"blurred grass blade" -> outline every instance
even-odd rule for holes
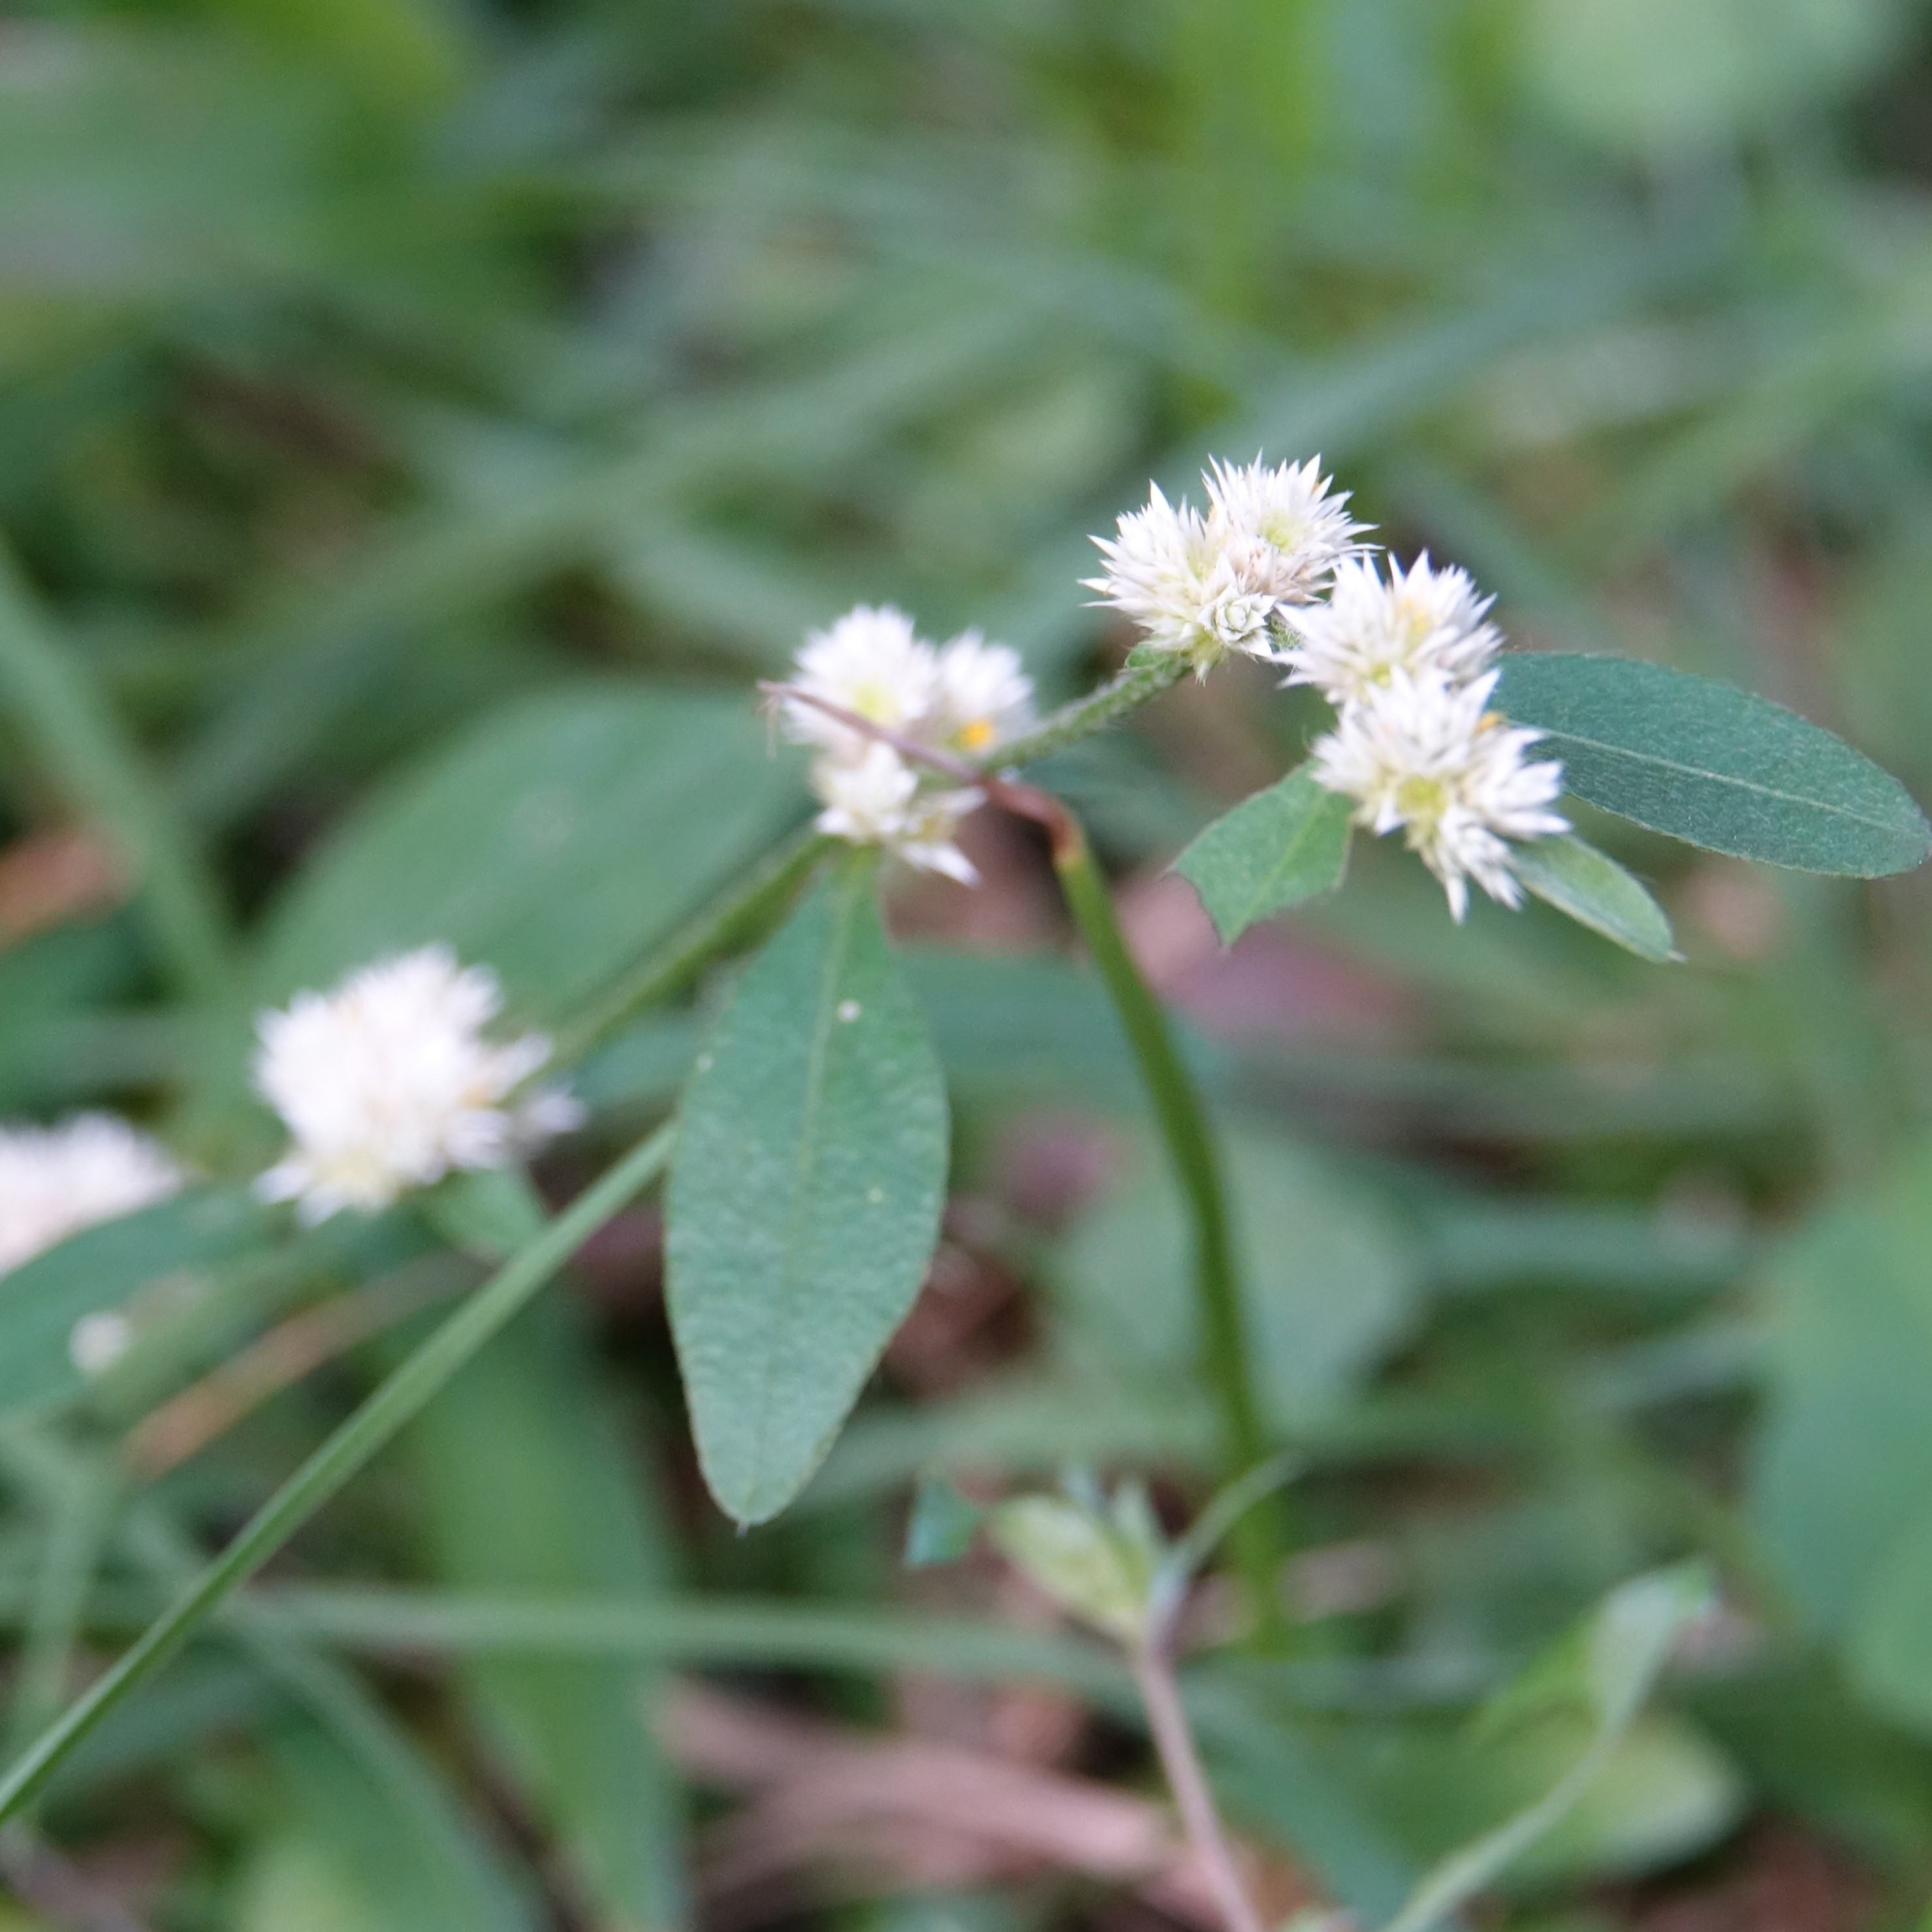
[[[1678,958],[1670,920],[1642,884],[1613,860],[1574,835],[1525,841],[1514,848],[1514,868],[1530,892],[1574,920],[1646,960],[1664,964]]]
[[[1636,659],[1552,653],[1506,655],[1496,703],[1514,721],[1544,733],[1541,750],[1563,759],[1566,789],[1589,802],[1670,836],[1717,851],[1804,870],[1870,878],[1913,868],[1932,851],[1932,828],[1900,783],[1832,734],[1768,700],[1730,686]]]
[[[206,1618],[428,1403],[448,1379],[563,1265],[583,1242],[630,1202],[662,1168],[670,1150],[672,1130],[665,1127],[640,1143],[548,1225],[542,1234],[482,1286],[309,1456],[170,1610],[11,1766],[0,1785],[0,1822],[31,1802],[72,1750],[122,1700],[162,1664]]]
[[[1305,766],[1237,806],[1201,833],[1175,862],[1174,868],[1193,884],[1225,947],[1257,920],[1340,885],[1346,868],[1350,841],[1351,800],[1320,785]]]
[[[616,1603],[631,1596],[646,1602],[669,1581],[663,1526],[641,1492],[642,1462],[604,1408],[592,1362],[563,1305],[543,1300],[530,1307],[427,1408],[411,1430],[432,1558],[441,1576],[460,1588],[590,1591]],[[687,1917],[679,1796],[651,1732],[659,1679],[633,1661],[505,1658],[474,1660],[464,1673],[468,1702],[604,1923],[667,1932]]]
[[[140,752],[90,680],[70,642],[55,634],[8,556],[0,551],[0,695],[74,809],[98,821],[111,836],[119,856],[134,872],[160,962],[184,995],[212,1006],[224,1003],[232,992],[227,919],[216,885],[146,770]]]
[[[1713,1583],[1705,1565],[1689,1563],[1639,1577],[1613,1591],[1580,1632],[1531,1666],[1520,1682],[1502,1694],[1491,1719],[1506,1722],[1517,1712],[1570,1705],[1587,1711],[1595,1729],[1583,1752],[1543,1797],[1497,1828],[1448,1856],[1428,1874],[1384,1932],[1431,1932],[1484,1889],[1564,1818],[1588,1790],[1636,1717],[1682,1633],[1709,1611],[1714,1600]]]

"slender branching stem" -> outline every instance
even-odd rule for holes
[[[0,1824],[31,1804],[69,1754],[397,1433],[530,1299],[590,1237],[661,1172],[670,1155],[674,1130],[667,1126],[650,1136],[612,1166],[442,1323],[323,1442],[260,1508],[224,1550],[122,1657],[34,1742],[0,1780]]]
[[[1134,662],[1084,697],[1065,704],[1026,734],[998,747],[994,759],[1000,770],[1018,769],[1064,750],[1126,717],[1178,681],[1190,668],[1186,656],[1174,652]]]
[[[682,991],[717,958],[749,943],[786,906],[810,874],[838,842],[808,824],[778,844],[745,878],[694,917],[662,947],[646,957],[561,1031],[556,1048],[560,1064],[570,1064],[605,1040],[636,1012]]]
[[[1201,1862],[1223,1922],[1225,1932],[1264,1932],[1263,1922],[1243,1881],[1234,1851],[1227,1838],[1198,1752],[1174,1673],[1171,1611],[1156,1610],[1143,1639],[1131,1649],[1130,1660],[1151,1736],[1188,1838]]]
[[[1119,926],[1109,892],[1076,824],[1070,838],[1056,850],[1054,861],[1066,902],[1123,1024],[1186,1202],[1194,1238],[1194,1272],[1204,1375],[1219,1404],[1226,1466],[1231,1478],[1242,1474],[1264,1458],[1270,1447],[1252,1379],[1237,1263],[1219,1156],[1206,1114],[1160,1004],[1139,972]]]

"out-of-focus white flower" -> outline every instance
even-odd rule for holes
[[[1467,911],[1468,879],[1505,905],[1518,906],[1522,896],[1508,841],[1563,833],[1570,827],[1552,808],[1563,787],[1560,763],[1526,760],[1525,751],[1543,734],[1510,724],[1487,708],[1498,674],[1492,671],[1461,686],[1435,672],[1418,676],[1398,669],[1342,708],[1336,729],[1312,746],[1313,774],[1323,786],[1358,800],[1356,820],[1381,835],[1402,828],[1406,841],[1444,885],[1453,915],[1460,922]]]
[[[797,656],[794,682],[800,689],[889,730],[914,734],[929,723],[940,698],[940,658],[932,646],[916,638],[910,619],[895,608],[860,606],[835,621],[826,630],[811,633]],[[871,740],[811,705],[785,699],[780,709],[787,736],[838,758],[856,760],[864,756]]]
[[[1468,681],[1486,671],[1503,640],[1486,617],[1494,599],[1480,596],[1466,573],[1459,568],[1434,568],[1425,552],[1406,571],[1392,562],[1385,581],[1371,560],[1350,556],[1338,563],[1329,599],[1294,614],[1295,643],[1282,657],[1292,670],[1288,683],[1314,685],[1338,705],[1364,696],[1400,670],[1419,678],[1436,674],[1453,684]]]
[[[958,821],[982,801],[977,789],[958,788],[910,754],[913,746],[956,757],[982,757],[1022,730],[1033,716],[1033,687],[1017,652],[969,630],[939,649],[916,637],[909,619],[892,608],[860,607],[808,638],[799,655],[793,682],[796,690],[863,718],[904,743],[906,752],[823,712],[798,694],[781,697],[781,712],[788,736],[818,748],[809,780],[822,807],[818,829],[856,844],[880,845],[916,866],[975,884],[978,875],[954,842]]]
[[[1322,475],[1319,458],[1270,467],[1259,457],[1250,465],[1234,466],[1214,458],[1204,480],[1209,500],[1208,532],[1224,547],[1236,579],[1246,594],[1267,598],[1276,614],[1321,596],[1341,561],[1358,552],[1366,526],[1356,523],[1348,513],[1348,494],[1333,493],[1331,479]]]
[[[359,969],[328,994],[303,992],[286,1008],[261,1016],[254,1073],[256,1088],[280,1115],[292,1136],[289,1153],[256,1184],[265,1198],[296,1200],[303,1220],[315,1222],[346,1208],[374,1212],[408,1189],[433,1184],[453,1170],[499,1168],[582,1118],[579,1106],[560,1089],[540,1090],[514,1097],[550,1057],[550,1042],[534,1034],[500,1046],[485,1041],[482,1031],[502,1005],[496,976],[484,968],[461,968],[447,946],[433,945]]]
[[[1354,551],[1360,529],[1347,514],[1346,496],[1331,495],[1317,458],[1300,465],[1232,466],[1216,460],[1204,478],[1210,508],[1204,516],[1185,501],[1171,504],[1156,484],[1146,507],[1119,518],[1114,537],[1094,538],[1106,562],[1104,574],[1084,584],[1139,624],[1153,648],[1186,654],[1202,674],[1231,649],[1266,658],[1278,654],[1291,612],[1321,593],[1341,559]]]
[[[69,1335],[68,1354],[74,1366],[83,1375],[92,1378],[106,1372],[127,1352],[135,1336],[134,1325],[128,1316],[116,1310],[94,1311],[76,1320]]]
[[[856,764],[821,760],[812,772],[813,788],[824,807],[816,822],[820,830],[856,844],[882,845],[918,868],[941,873],[970,886],[979,882],[976,871],[954,842],[959,821],[982,802],[982,794],[974,790],[934,790],[922,788],[920,776],[888,746],[875,741]]]
[[[97,1112],[80,1114],[52,1128],[24,1125],[0,1129],[0,1274],[10,1270],[73,1234],[173,1196],[184,1183],[183,1172],[158,1144],[116,1116]]]
[[[1018,652],[1006,645],[988,643],[978,630],[969,630],[952,640],[938,652],[937,691],[930,725],[931,740],[939,747],[970,757],[982,757],[1024,729],[1033,718],[1034,687]]]

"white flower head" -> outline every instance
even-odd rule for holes
[[[1408,843],[1442,883],[1454,918],[1465,918],[1471,878],[1493,898],[1514,908],[1522,902],[1508,841],[1560,834],[1570,828],[1553,806],[1563,788],[1560,763],[1527,760],[1524,753],[1543,734],[1510,724],[1487,708],[1498,674],[1494,671],[1460,686],[1437,672],[1417,676],[1399,669],[1342,708],[1336,729],[1312,747],[1313,773],[1321,784],[1358,800],[1355,820],[1381,835],[1402,828]]]
[[[969,630],[955,638],[938,651],[936,698],[929,725],[929,740],[940,748],[973,757],[982,756],[1023,730],[1033,718],[1034,688],[1017,652],[1004,645],[988,643],[978,630]]]
[[[928,721],[940,699],[939,657],[932,645],[916,638],[911,620],[896,608],[860,606],[836,620],[826,630],[811,633],[797,656],[794,681],[801,690],[890,730],[913,733]],[[862,759],[871,740],[811,704],[782,700],[781,716],[788,736],[842,759]]]
[[[1348,514],[1348,493],[1334,493],[1330,478],[1322,475],[1318,455],[1301,464],[1269,466],[1258,455],[1252,464],[1234,467],[1215,458],[1203,479],[1209,499],[1207,529],[1223,550],[1243,592],[1268,600],[1273,614],[1312,602],[1322,593],[1342,561],[1359,551],[1364,526]]]
[[[184,1183],[184,1172],[158,1144],[117,1117],[97,1112],[78,1114],[53,1127],[20,1125],[0,1129],[0,1274],[10,1270],[76,1232],[172,1196]]]
[[[104,1310],[84,1315],[74,1323],[69,1336],[68,1352],[70,1362],[82,1375],[92,1378],[103,1374],[119,1360],[133,1344],[136,1334],[135,1325],[127,1315],[116,1310]]]
[[[1106,563],[1106,574],[1084,585],[1140,624],[1151,647],[1186,654],[1202,674],[1231,649],[1264,658],[1276,656],[1290,613],[1321,594],[1341,560],[1356,552],[1363,528],[1348,515],[1346,494],[1334,494],[1316,459],[1270,467],[1260,459],[1240,467],[1214,460],[1203,478],[1210,507],[1204,515],[1183,501],[1173,505],[1153,485],[1147,506],[1118,518],[1115,537],[1094,538]]]
[[[496,978],[484,968],[460,968],[450,949],[439,944],[376,963],[354,972],[331,993],[302,992],[285,1008],[260,1016],[254,1082],[291,1132],[289,1153],[256,1184],[265,1198],[296,1200],[303,1219],[317,1222],[344,1208],[374,1212],[409,1189],[431,1185],[454,1170],[498,1168],[581,1118],[579,1106],[560,1089],[518,1094],[550,1058],[548,1040],[532,1034],[501,1046],[485,1040],[482,1030],[502,1005]]]
[[[1268,626],[1274,608],[1272,598],[1248,590],[1238,579],[1222,537],[1185,500],[1171,504],[1157,485],[1152,485],[1148,506],[1119,517],[1114,537],[1094,538],[1106,564],[1104,574],[1082,584],[1141,626],[1148,646],[1187,656],[1202,674],[1232,648],[1269,656],[1274,646]]]
[[[856,763],[821,759],[812,773],[814,789],[824,808],[816,821],[819,830],[858,844],[880,844],[919,868],[941,873],[968,885],[977,884],[977,872],[954,842],[959,820],[981,802],[982,794],[971,789],[939,791],[922,788],[920,775],[889,746],[874,741]]]
[[[1499,632],[1485,620],[1494,598],[1483,596],[1460,568],[1436,568],[1425,552],[1406,571],[1391,561],[1385,581],[1371,560],[1352,556],[1339,562],[1328,601],[1294,614],[1295,643],[1282,657],[1292,670],[1288,683],[1313,685],[1339,705],[1361,697],[1399,671],[1418,677],[1437,674],[1454,684],[1468,681],[1486,672],[1502,642]]]

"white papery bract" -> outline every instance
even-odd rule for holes
[[[52,1128],[22,1124],[0,1129],[0,1273],[8,1272],[74,1233],[172,1196],[184,1183],[184,1172],[158,1144],[115,1115],[95,1112],[78,1114]]]
[[[1486,672],[1502,643],[1501,634],[1485,620],[1494,599],[1481,595],[1460,568],[1435,568],[1425,553],[1406,571],[1392,560],[1385,580],[1372,560],[1350,556],[1339,562],[1328,600],[1294,614],[1295,643],[1282,656],[1292,670],[1288,683],[1313,685],[1339,706],[1364,697],[1400,671],[1418,678],[1436,674],[1453,684],[1468,682]]]
[[[938,652],[936,694],[929,725],[931,740],[938,747],[975,758],[983,756],[1025,728],[1032,722],[1034,688],[1018,652],[1005,645],[988,643],[978,630],[969,630],[952,640]]]
[[[793,682],[802,691],[892,731],[914,734],[932,719],[940,698],[940,656],[932,645],[917,638],[910,620],[896,608],[859,606],[822,631],[811,633],[797,656]],[[793,700],[782,700],[781,714],[788,736],[841,758],[855,760],[863,757],[870,740],[814,706]]]
[[[1322,475],[1318,456],[1298,464],[1268,466],[1258,457],[1253,464],[1235,467],[1215,458],[1203,480],[1208,495],[1208,531],[1226,552],[1234,574],[1244,593],[1267,598],[1277,615],[1322,596],[1340,562],[1359,550],[1365,529],[1348,515],[1347,493],[1333,493],[1331,479]]]
[[[1118,518],[1114,537],[1094,538],[1107,568],[1084,585],[1142,626],[1148,646],[1186,655],[1202,674],[1230,650],[1268,658],[1279,653],[1292,611],[1322,593],[1340,560],[1356,550],[1360,528],[1347,515],[1346,496],[1333,496],[1318,461],[1271,467],[1260,461],[1238,467],[1216,460],[1204,478],[1210,507],[1204,515],[1185,502],[1171,503],[1156,484],[1146,506]]]
[[[830,759],[820,760],[812,771],[813,788],[824,808],[816,821],[819,830],[856,844],[883,845],[917,868],[944,874],[968,885],[977,884],[979,875],[954,842],[960,820],[982,802],[982,794],[973,790],[934,790],[922,787],[921,775],[888,745],[874,741],[861,760],[850,763]]]
[[[265,1198],[296,1200],[303,1220],[316,1222],[345,1208],[374,1212],[409,1189],[434,1184],[454,1170],[501,1168],[582,1118],[578,1105],[560,1089],[519,1092],[550,1058],[550,1042],[537,1034],[494,1046],[482,1034],[503,1003],[496,976],[482,967],[461,968],[447,946],[433,945],[359,969],[331,992],[303,992],[286,1008],[262,1015],[254,1073],[256,1088],[281,1116],[292,1138],[289,1153],[256,1184]]]
[[[1560,763],[1527,760],[1524,754],[1543,734],[1510,724],[1487,708],[1498,674],[1494,671],[1462,685],[1435,672],[1418,676],[1400,669],[1343,707],[1335,729],[1312,746],[1312,773],[1323,786],[1358,800],[1356,820],[1380,835],[1402,829],[1407,843],[1442,883],[1454,918],[1466,917],[1469,879],[1502,904],[1519,906],[1522,896],[1508,842],[1564,833],[1569,825],[1553,807],[1563,788]]]

